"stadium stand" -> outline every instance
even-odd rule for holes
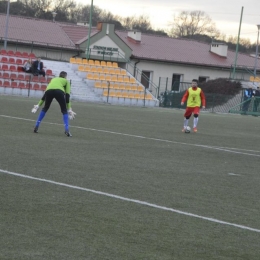
[[[46,73],[46,77],[38,76],[34,76],[31,74],[25,73],[22,68],[25,61],[29,58],[36,59],[36,55],[34,53],[22,52],[10,50],[0,49],[0,71],[1,69],[0,78],[0,93],[5,94],[19,95],[24,94],[26,95],[30,89],[35,86],[34,82],[38,82],[39,88],[37,89],[37,96],[43,94],[43,92],[46,88],[47,83],[54,77],[53,73],[51,69],[46,69],[45,67]]]
[[[107,102],[125,105],[142,105],[144,97],[145,89],[143,85],[139,82],[129,73],[124,69],[120,67],[118,63],[114,63],[109,61],[104,61],[88,60],[83,58],[73,57],[71,58],[69,63],[47,60],[44,61],[44,68],[46,73],[46,77],[38,76],[33,76],[32,74],[26,73],[22,70],[24,62],[30,57],[37,57],[33,54],[20,51],[16,51],[0,50],[0,94],[31,96],[40,97],[44,92],[48,84],[55,75],[57,76],[61,70],[68,71],[69,78],[71,82],[72,89],[71,96],[79,100],[86,100],[86,97],[99,102]],[[146,101],[148,103],[148,97]]]
[[[131,75],[124,69],[119,67],[117,62],[104,61],[96,60],[89,60],[78,58],[70,58],[71,67],[77,74],[88,82],[93,85],[95,92],[103,96],[103,102],[108,96],[113,103],[139,105],[143,104],[144,100],[150,101],[156,100],[149,91],[146,90],[142,84],[137,82],[135,78]],[[109,87],[110,91],[107,91]],[[146,91],[148,93],[145,95]],[[110,84],[106,83],[109,82]]]

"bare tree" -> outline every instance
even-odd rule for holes
[[[82,21],[89,23],[90,19],[90,15],[91,7],[90,5],[83,5],[79,4],[74,10],[73,16],[73,22]],[[92,16],[92,25],[94,26],[98,25],[97,24],[100,20],[100,16],[102,12],[102,8],[101,10],[98,6],[93,5]]]
[[[24,4],[26,11],[27,9],[27,14],[28,16],[39,17],[39,18],[43,16],[43,14],[49,10],[51,6],[52,2],[51,0],[20,0],[20,2]]]
[[[152,28],[149,17],[145,16],[146,15],[142,15],[138,17],[134,16],[128,17],[120,17],[118,16],[117,18],[121,23],[124,28],[128,30],[135,29],[139,30],[142,32],[146,32],[152,29]]]
[[[196,34],[204,34],[210,36],[218,37],[219,33],[220,34],[211,18],[204,12],[202,11],[194,11],[188,12],[186,11],[182,11],[179,16],[175,17],[174,21],[171,25],[172,27],[169,32],[168,32],[170,36],[175,37],[192,36]]]

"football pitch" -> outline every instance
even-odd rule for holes
[[[183,121],[183,110],[174,109],[131,107],[78,102],[72,102],[72,108],[77,114],[76,119],[71,122],[72,138],[65,137],[62,116],[55,100],[41,125],[38,134],[33,133],[34,124],[38,114],[31,114],[31,108],[39,101],[31,98],[0,96],[0,145],[1,149],[0,166],[0,230],[1,260],[139,260],[232,260],[260,260],[260,254],[260,184],[260,117],[201,112],[197,133],[186,134],[181,132]]]

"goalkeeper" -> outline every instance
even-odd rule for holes
[[[74,119],[76,114],[72,111],[71,107],[70,98],[70,89],[71,89],[69,81],[65,78],[67,78],[67,74],[65,71],[61,71],[59,75],[59,77],[53,78],[50,83],[49,83],[43,96],[37,105],[36,104],[32,110],[32,113],[36,113],[39,107],[45,102],[44,106],[41,111],[36,122],[34,129],[34,133],[38,133],[38,130],[41,122],[50,107],[51,103],[54,98],[56,99],[60,106],[61,112],[63,115],[63,119],[65,130],[65,135],[69,137],[71,137],[72,136],[69,130],[69,119]]]

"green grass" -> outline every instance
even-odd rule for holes
[[[31,98],[0,96],[1,107],[0,114],[0,142],[1,146],[0,173],[1,205],[0,224],[0,260],[50,259],[55,260],[79,260],[84,259],[105,260],[186,260],[239,259],[260,260],[260,219],[259,186],[260,178],[259,117],[224,114],[201,113],[197,133],[185,134],[181,133],[184,110],[156,108],[138,108],[114,106],[103,104],[73,102],[72,106],[78,116],[71,123],[72,138],[65,137],[61,113],[55,100],[43,121],[37,135],[32,132],[37,115],[30,113],[31,108],[39,101]],[[144,205],[145,201],[153,205]],[[215,219],[211,221],[202,217]]]

